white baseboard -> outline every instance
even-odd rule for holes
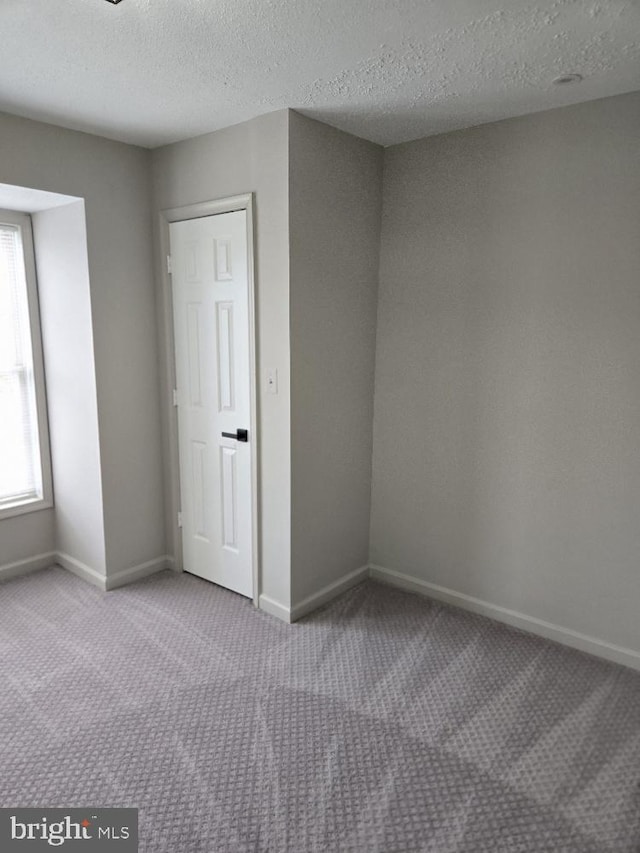
[[[259,595],[259,609],[260,609],[284,622],[289,623],[291,622],[291,610],[287,607],[279,602],[263,594]]]
[[[164,570],[170,567],[169,562],[169,558],[166,554],[162,556],[138,565],[107,575],[106,580],[106,590],[110,591]]]
[[[292,623],[315,610],[347,590],[369,577],[369,566],[365,565],[349,573],[302,600],[290,608],[263,594],[259,596],[259,608],[286,623]]]
[[[57,551],[38,555],[9,564],[0,567],[0,581],[19,576],[57,564],[103,591],[108,591],[122,586],[168,568],[172,568],[175,562],[172,558],[165,555],[107,576],[79,560],[64,552]]]
[[[63,552],[56,552],[55,557],[55,562],[75,575],[104,591],[106,590],[106,576],[86,564]]]
[[[166,555],[106,576],[87,565],[65,553],[59,552],[56,555],[56,562],[74,574],[96,586],[103,591],[110,591],[168,568],[168,560]]]
[[[47,552],[0,566],[0,581],[4,581],[36,571],[46,568],[56,563],[57,556],[55,552]]]
[[[604,641],[486,601],[443,587],[422,580],[396,571],[372,564],[369,568],[370,578],[395,587],[429,597],[496,620],[509,625],[607,660],[640,670],[640,652],[608,643]]]
[[[294,622],[325,604],[344,592],[363,581],[369,576],[369,566],[366,565],[352,571],[299,602],[292,606],[290,613],[290,621]]]
[[[605,659],[640,671],[640,652],[619,646],[525,614],[423,580],[400,572],[372,564],[355,570],[307,597],[290,608],[263,594],[259,599],[260,609],[287,623],[296,621],[369,577],[380,582],[456,606]],[[48,552],[0,566],[0,582],[48,567],[56,563],[103,591],[115,589],[168,568],[176,570],[175,559],[165,555],[121,571],[107,577],[89,566],[63,552]]]

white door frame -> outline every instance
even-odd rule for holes
[[[247,246],[247,270],[249,297],[250,385],[250,399],[251,409],[249,429],[250,433],[252,507],[252,557],[253,603],[257,607],[259,603],[260,585],[260,554],[259,479],[258,475],[259,447],[257,393],[257,354],[254,249],[254,207],[253,194],[249,193],[160,211],[160,233],[162,296],[164,311],[164,331],[167,343],[167,385],[166,392],[169,408],[169,465],[170,479],[169,488],[175,548],[176,569],[182,572],[182,534],[178,524],[178,514],[180,507],[180,477],[177,410],[173,403],[173,391],[176,387],[175,360],[175,345],[172,304],[172,286],[168,261],[170,254],[170,223],[239,211],[246,210]]]

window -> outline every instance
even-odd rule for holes
[[[0,210],[0,517],[18,514],[52,505],[51,470],[49,452],[43,369],[31,224],[29,215]]]

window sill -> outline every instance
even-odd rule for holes
[[[20,515],[39,511],[53,507],[53,501],[45,498],[40,498],[14,503],[0,508],[0,520]]]

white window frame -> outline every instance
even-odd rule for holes
[[[33,237],[31,218],[28,214],[0,209],[0,225],[11,225],[20,228],[24,260],[31,338],[38,432],[42,481],[42,498],[18,500],[13,503],[0,508],[0,519],[51,508],[53,504],[52,472],[47,411],[44,366]]]

